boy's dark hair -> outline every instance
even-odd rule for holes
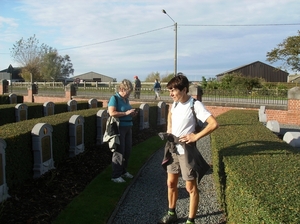
[[[179,89],[181,92],[185,87],[187,91],[186,93],[190,92],[189,91],[189,82],[186,76],[181,73],[181,72],[176,75],[167,83],[166,88],[169,89]]]

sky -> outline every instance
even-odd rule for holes
[[[74,77],[88,72],[94,72],[114,78],[120,81],[125,78],[132,80],[136,74],[142,81],[153,72],[159,72],[162,77],[174,72],[175,61],[177,61],[177,72],[182,72],[192,81],[201,81],[203,76],[207,79],[214,78],[219,74],[231,69],[258,61],[277,67],[280,63],[271,64],[266,61],[266,54],[290,36],[296,36],[300,27],[300,0],[171,0],[47,0],[0,0],[0,70],[6,69],[10,64],[14,67],[20,66],[13,59],[10,53],[14,44],[22,38],[26,40],[34,35],[42,43],[58,50],[59,56],[69,55],[74,69]],[[175,23],[177,23],[177,60],[175,56]],[[162,13],[163,8],[168,14]]]

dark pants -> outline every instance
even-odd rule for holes
[[[135,88],[134,94],[134,98],[139,99],[140,99],[140,88]]]
[[[128,161],[129,159],[132,147],[132,130],[131,126],[121,126],[119,127],[120,137],[119,135],[120,140],[120,144],[117,148],[115,152],[113,152],[112,159],[112,178],[117,178],[121,176],[123,174],[127,172]]]

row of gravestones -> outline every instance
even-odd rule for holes
[[[279,122],[275,120],[271,120],[267,121],[267,115],[265,112],[265,106],[260,106],[258,113],[259,117],[259,121],[267,125],[265,126],[274,133],[277,134],[281,133],[280,132],[280,127]],[[294,132],[286,132],[283,137],[283,141],[284,141],[294,147],[300,147],[300,132],[296,132],[296,131]]]
[[[27,120],[27,113],[28,107],[26,104],[22,103],[15,105],[15,110],[16,122],[20,121]],[[43,104],[44,112],[44,116],[47,116],[54,115],[54,111],[55,105],[53,102],[46,102]],[[69,112],[73,111],[77,111],[77,101],[75,100],[70,100],[67,102],[68,110]],[[97,108],[97,99],[91,99],[88,101],[89,107],[90,108]]]
[[[46,123],[38,123],[33,128],[31,132],[32,138],[32,147],[34,159],[33,173],[33,178],[38,178],[46,172],[52,169],[55,169],[54,164],[52,146],[52,132],[53,130],[52,126]],[[79,115],[73,115],[69,120],[69,156],[73,157],[85,151],[84,136],[84,118]],[[9,197],[8,188],[6,181],[6,175],[5,168],[6,164],[5,155],[6,143],[4,139],[0,139],[0,202],[1,202]],[[97,144],[99,145],[103,143],[103,136],[105,132],[107,120],[109,116],[107,110],[99,110],[97,113]],[[149,104],[141,104],[139,108],[140,110],[140,122],[139,126],[140,130],[149,128]],[[166,124],[166,102],[158,102],[158,117],[157,124],[162,125]]]

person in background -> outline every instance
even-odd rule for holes
[[[134,98],[139,99],[140,99],[141,83],[141,82],[138,77],[139,76],[134,76]]]
[[[129,97],[133,89],[132,83],[128,80],[124,79],[119,86],[118,92],[110,98],[108,105],[108,109],[109,115],[119,119],[119,139],[120,143],[116,149],[113,153],[112,158],[112,181],[118,183],[126,182],[123,178],[133,178],[133,175],[128,172],[127,168],[132,147],[132,125],[133,127],[132,117],[137,115],[137,111],[130,106],[129,101]]]
[[[161,99],[160,96],[161,86],[159,82],[158,83],[158,79],[155,79],[155,82],[153,87],[155,94],[155,100],[158,99],[160,100]]]
[[[168,158],[167,160],[163,159],[163,166],[165,165],[167,172],[168,200],[168,209],[167,214],[157,223],[172,223],[177,221],[176,204],[178,197],[178,180],[180,173],[186,184],[186,189],[190,197],[188,218],[186,222],[187,223],[193,224],[197,212],[199,200],[199,192],[196,184],[201,180],[200,174],[201,170],[199,160],[204,158],[199,156],[196,146],[196,142],[203,137],[209,134],[219,127],[216,120],[200,101],[194,101],[194,110],[198,119],[207,123],[206,127],[199,132],[195,133],[196,121],[191,108],[191,104],[194,99],[188,94],[189,90],[189,81],[182,73],[174,77],[167,83],[167,88],[173,100],[172,106],[170,108],[168,116],[167,131],[178,143],[174,143],[175,147],[167,150]],[[195,158],[190,156],[193,154],[197,155]]]

